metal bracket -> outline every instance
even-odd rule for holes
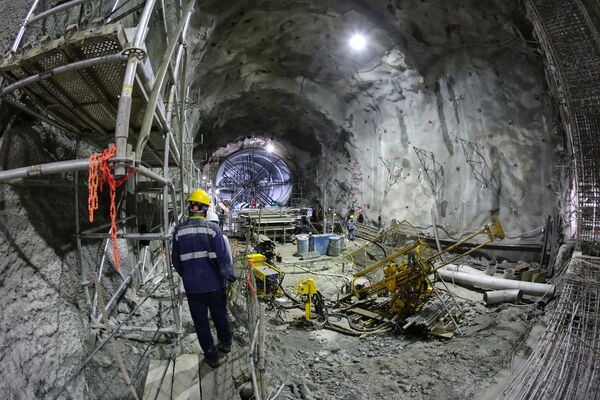
[[[136,57],[137,59],[141,61],[146,57],[146,53],[143,49],[134,47],[130,47],[125,49],[122,51],[122,54],[128,57],[132,56],[132,55]]]

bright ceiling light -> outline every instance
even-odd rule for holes
[[[354,50],[358,51],[363,50],[366,46],[366,39],[362,34],[356,33],[350,38],[349,42],[349,46]]]
[[[266,150],[268,152],[273,152],[275,149],[273,144],[269,143],[268,145],[267,143]]]

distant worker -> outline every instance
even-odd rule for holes
[[[232,335],[227,314],[226,285],[235,281],[235,275],[223,236],[218,225],[205,219],[210,202],[210,196],[203,190],[195,190],[188,198],[189,219],[176,227],[173,234],[172,258],[173,266],[182,278],[191,314],[199,342],[209,365],[214,368],[219,367],[219,353],[229,353],[232,345]],[[208,315],[209,310],[216,329],[219,342],[217,347],[215,347],[209,324]]]
[[[346,222],[346,224],[348,231],[348,238],[350,241],[354,241],[355,239],[355,225],[354,216],[352,215],[351,214]]]
[[[363,212],[361,208],[358,208],[357,213],[357,222],[361,224],[365,223],[364,222],[364,216]]]
[[[223,230],[224,225],[226,216],[225,214],[225,210],[221,209],[219,214],[218,217],[218,224],[220,229]]]
[[[210,211],[207,211],[206,218],[207,221],[215,223],[219,223],[220,221],[220,215],[218,215],[214,212]],[[232,266],[233,264],[233,260],[232,255],[231,248],[228,237],[221,231],[221,234],[224,240],[225,246],[226,244],[226,249],[230,259]]]

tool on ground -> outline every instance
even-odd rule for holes
[[[311,317],[312,306],[313,300],[313,296],[318,293],[315,281],[311,278],[304,278],[297,281],[294,285],[294,290],[295,294],[302,295],[306,296],[305,307],[305,319],[310,321]]]
[[[262,254],[251,254],[246,256],[247,262],[251,266],[256,282],[256,290],[259,295],[279,296],[281,292],[280,289],[280,282],[284,275],[282,271],[268,263],[267,264],[266,257]]]

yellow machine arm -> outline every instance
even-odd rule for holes
[[[468,255],[496,239],[503,239],[505,235],[500,221],[495,217],[492,224],[488,225],[461,241],[441,251],[429,256],[433,251],[424,241],[420,239],[414,242],[385,258],[357,272],[352,282],[352,292],[357,298],[362,299],[377,295],[389,291],[391,303],[388,312],[389,316],[400,314],[408,316],[418,311],[427,298],[429,289],[427,276],[444,266]],[[466,252],[436,267],[432,264],[443,254],[447,253],[484,232],[488,236],[487,240]],[[383,279],[368,286],[358,287],[356,283],[358,279],[383,267]],[[392,262],[400,257],[403,261]]]

